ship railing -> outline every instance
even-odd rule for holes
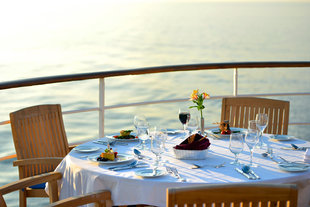
[[[185,102],[189,98],[179,99],[160,100],[152,101],[147,101],[131,103],[112,105],[105,105],[105,79],[112,77],[132,75],[140,75],[160,73],[189,71],[206,70],[215,70],[232,69],[234,70],[233,77],[233,83],[232,94],[228,94],[223,96],[213,96],[209,99],[221,99],[225,97],[245,97],[243,96],[252,97],[285,96],[306,96],[310,95],[310,92],[276,93],[254,94],[239,94],[238,89],[238,70],[243,69],[277,68],[291,68],[291,69],[303,67],[304,68],[310,68],[310,61],[296,61],[284,62],[244,62],[222,63],[191,64],[187,65],[178,65],[142,68],[112,71],[106,71],[90,73],[85,73],[42,77],[4,82],[0,83],[0,90],[40,85],[67,82],[86,80],[95,79],[99,79],[99,106],[94,108],[88,108],[76,110],[64,111],[63,114],[72,114],[93,111],[99,111],[99,136],[104,137],[104,118],[105,110],[127,107],[146,105],[166,103]],[[310,125],[310,122],[290,122],[289,125]],[[3,125],[10,124],[10,120],[0,121],[0,126]],[[208,126],[205,128],[210,128],[215,126]]]

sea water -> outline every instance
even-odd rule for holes
[[[55,75],[138,68],[142,67],[199,63],[262,61],[310,61],[310,3],[295,1],[288,2],[274,1],[267,2],[231,1],[217,2],[213,1],[131,0],[106,1],[108,0],[72,1],[38,1],[32,0],[23,2],[13,1],[1,2],[0,13],[1,30],[0,35],[0,82],[5,81]],[[188,98],[194,88],[206,91],[210,96],[233,95],[233,70],[211,70],[207,71],[181,72],[109,78],[105,80],[106,99],[105,104],[110,105],[152,100]],[[64,111],[98,106],[98,79],[5,90],[0,91],[0,121],[9,120],[9,113],[28,106],[50,103],[60,103]],[[297,68],[277,69],[239,69],[239,94],[263,93],[310,92],[310,72],[308,68]],[[124,129],[134,129],[133,118],[135,114],[144,114],[153,125],[164,126],[170,128],[183,128],[178,119],[178,107],[191,106],[191,101],[178,103],[160,104],[107,110],[105,116],[105,133],[114,133]],[[98,112],[87,112],[83,113],[63,116],[69,143],[98,138]],[[309,106],[310,98],[305,96],[273,97],[290,101],[290,122],[310,122]],[[0,127],[0,157],[15,153],[9,124]],[[204,114],[206,125],[220,121],[221,100],[207,100]],[[18,179],[17,169],[12,167],[12,160],[0,161],[0,186]],[[306,126],[289,126],[289,134],[310,141],[310,135]],[[17,193],[6,196],[8,206],[18,206]],[[42,206],[42,199],[30,199],[30,206]]]

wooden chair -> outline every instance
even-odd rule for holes
[[[69,153],[69,148],[62,117],[61,106],[57,104],[55,105],[44,105],[34,106],[10,113],[10,119],[12,132],[17,158],[13,163],[14,166],[18,166],[19,174],[20,179],[44,173],[53,171],[63,158]],[[26,207],[27,197],[49,197],[44,190],[45,186],[45,182],[44,184],[35,185],[20,191],[20,207]]]
[[[266,113],[269,118],[267,127],[264,132],[272,134],[287,134],[288,132],[289,113],[290,103],[287,101],[268,99],[263,98],[247,97],[235,97],[231,98],[223,98],[222,103],[221,121],[228,120],[230,121],[230,127],[248,128],[248,121],[255,119],[256,113]]]
[[[0,187],[0,205],[1,207],[5,207],[7,206],[3,197],[3,195],[10,193],[14,191],[21,190],[33,185],[41,184],[43,182],[48,182],[49,189],[50,195],[50,202],[53,202],[58,201],[58,191],[57,180],[62,178],[62,174],[59,172],[49,172],[51,173],[46,173],[26,178],[20,180]]]
[[[39,184],[43,182],[49,182],[49,187],[51,207],[55,207],[70,206],[70,207],[84,205],[84,204],[95,203],[95,206],[102,207],[109,207],[113,205],[111,198],[111,194],[109,191],[103,190],[88,194],[77,197],[73,197],[59,201],[58,200],[58,193],[57,180],[62,178],[62,174],[59,172],[49,172],[51,173],[46,173],[22,179],[18,181],[8,184],[4,186],[0,187],[0,206],[5,207],[7,206],[3,197],[3,195],[22,189],[26,188],[33,185]]]
[[[241,184],[224,184],[206,185],[194,187],[171,188],[167,189],[167,207],[184,206],[192,206],[196,204],[195,206],[200,206],[211,207],[212,205],[217,206],[223,206],[246,207],[259,207],[257,206],[265,207],[270,206],[293,207],[297,207],[297,202],[298,192],[295,185],[285,184],[272,184],[245,183]]]

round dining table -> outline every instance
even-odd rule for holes
[[[64,199],[68,197],[81,195],[99,190],[105,189],[111,192],[114,205],[130,205],[141,204],[157,206],[166,206],[166,188],[188,186],[196,186],[208,184],[225,183],[292,183],[297,185],[298,189],[298,207],[304,207],[309,206],[310,198],[310,170],[307,168],[303,170],[287,170],[279,167],[277,162],[284,162],[281,158],[291,161],[304,161],[306,151],[302,150],[295,150],[290,146],[293,144],[300,146],[310,146],[309,142],[293,137],[283,140],[279,139],[275,139],[273,135],[264,134],[263,140],[273,152],[273,157],[266,156],[266,148],[254,148],[253,162],[259,166],[251,168],[260,179],[249,179],[234,168],[241,169],[243,165],[248,165],[250,161],[250,151],[246,144],[244,144],[243,150],[238,157],[241,164],[240,166],[229,164],[236,158],[229,148],[229,138],[225,138],[208,136],[211,144],[208,149],[206,158],[197,160],[187,159],[177,159],[172,148],[179,144],[189,136],[182,131],[176,130],[169,132],[161,158],[157,174],[144,173],[141,177],[141,172],[150,169],[151,172],[154,167],[155,156],[150,149],[149,141],[146,142],[146,149],[140,149],[143,156],[141,160],[134,155],[134,149],[141,147],[138,139],[134,140],[121,140],[115,141],[111,138],[106,137],[99,139],[95,139],[78,146],[69,153],[58,166],[55,171],[62,172],[63,178],[58,182],[60,193],[60,199]],[[119,163],[111,162],[98,162],[95,158],[99,156],[107,148],[106,143],[113,140],[110,147],[121,155],[125,155],[125,159]],[[120,170],[110,170],[114,167],[121,167],[129,164],[136,160],[138,161],[138,167]],[[171,173],[167,172],[166,166],[176,168],[180,175],[184,180],[179,179]],[[194,164],[201,166],[200,168],[193,168]]]

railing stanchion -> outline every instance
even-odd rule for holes
[[[238,96],[238,68],[235,68],[234,71],[234,89],[233,94],[234,96]]]
[[[99,137],[103,137],[104,135],[104,119],[105,97],[105,85],[104,78],[100,78],[99,81]]]

